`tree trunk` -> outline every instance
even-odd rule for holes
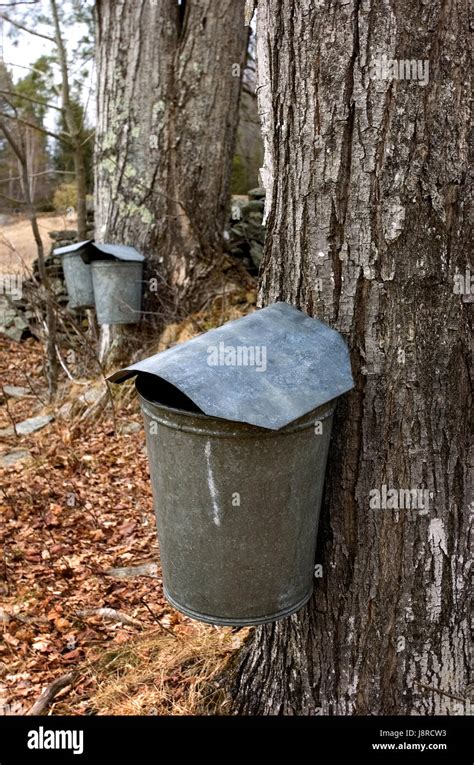
[[[222,251],[222,237],[228,209],[228,188],[237,119],[241,77],[247,37],[243,15],[244,0],[186,0],[180,4],[166,0],[139,0],[135,2],[100,0],[97,4],[98,78],[98,119],[96,149],[95,225],[97,239],[136,246],[147,258],[146,280],[153,279],[145,293],[147,311],[159,313],[162,308],[161,297],[165,291],[182,312],[199,301],[208,276]]]
[[[46,268],[44,250],[37,219],[36,212],[31,195],[31,191],[26,143],[20,125],[15,135],[6,124],[4,120],[0,120],[0,133],[2,133],[18,160],[20,172],[20,182],[25,208],[31,227],[37,249],[38,261],[38,268],[40,280],[40,303],[44,301],[46,312],[45,342],[46,350],[46,375],[48,384],[49,400],[53,401],[57,391],[58,369],[58,363],[56,347],[56,316],[54,306],[54,296]]]
[[[82,125],[78,123],[71,100],[68,61],[61,30],[56,0],[50,0],[51,13],[53,21],[56,46],[61,72],[61,99],[70,142],[73,151],[77,202],[77,234],[79,240],[85,240],[87,233],[86,183],[83,138],[81,134]]]
[[[339,402],[329,459],[317,558],[323,569],[310,605],[291,618],[254,630],[229,679],[236,713],[285,714],[465,714],[468,690],[468,537],[469,359],[468,284],[464,296],[454,286],[468,266],[467,202],[468,62],[468,0],[380,2],[370,1],[259,0],[257,14],[259,93],[265,145],[264,181],[267,188],[267,242],[262,268],[262,302],[286,300],[343,332],[350,346],[356,388]],[[419,60],[414,79],[387,79],[375,60]],[[393,491],[384,510],[383,489]]]
[[[73,151],[74,161],[75,181],[77,201],[77,235],[79,240],[85,240],[87,236],[87,202],[86,173],[84,159],[84,150],[81,144],[81,137],[79,132],[74,137]]]

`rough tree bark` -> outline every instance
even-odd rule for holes
[[[175,303],[182,311],[199,300],[200,290],[222,250],[222,238],[228,204],[228,188],[237,120],[242,66],[245,58],[247,31],[244,25],[243,0],[184,0],[180,4],[166,0],[138,0],[132,3],[122,0],[97,0],[98,80],[98,118],[96,152],[96,238],[135,246],[147,256],[147,277],[157,277],[160,284],[168,284]],[[145,305],[151,311],[158,310],[152,294],[148,293]]]
[[[329,460],[317,561],[323,564],[323,578],[315,581],[315,595],[307,608],[290,618],[255,630],[230,678],[235,712],[269,714],[402,714],[465,713],[468,708],[468,540],[469,350],[468,295],[455,294],[454,280],[469,264],[467,225],[468,33],[467,0],[387,0],[315,1],[259,0],[257,9],[260,103],[266,152],[263,176],[267,190],[267,243],[262,269],[262,301],[287,300],[341,330],[349,342],[356,388],[340,402]],[[373,61],[385,55],[389,59],[429,60],[429,82],[371,78]],[[400,490],[426,489],[430,492],[427,509],[372,509],[371,491],[385,487]]]

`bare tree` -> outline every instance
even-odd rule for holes
[[[32,122],[31,127],[69,146],[72,152],[74,160],[75,179],[77,202],[77,227],[79,239],[86,239],[87,230],[85,150],[84,141],[84,131],[80,113],[74,106],[74,101],[71,94],[71,63],[67,54],[57,0],[49,0],[49,4],[51,16],[52,34],[43,33],[33,26],[32,22],[37,18],[44,23],[43,17],[36,17],[41,9],[39,5],[36,10],[28,10],[29,23],[18,19],[9,14],[0,12],[0,19],[5,21],[19,31],[44,39],[55,47],[61,75],[61,87],[59,92],[61,103],[60,107],[53,103],[32,99],[12,88],[2,91],[4,96],[21,98],[41,104],[49,109],[54,109],[63,112],[68,133],[57,133],[47,130]],[[22,119],[17,115],[18,120]]]
[[[0,130],[18,159],[21,175],[21,185],[25,207],[31,226],[38,254],[38,267],[41,283],[39,287],[44,293],[43,297],[46,305],[46,340],[47,362],[47,375],[50,399],[54,397],[57,387],[58,367],[56,351],[56,320],[53,294],[45,263],[44,249],[38,225],[35,208],[32,198],[26,145],[21,129],[17,130],[15,134],[4,118],[0,116]]]
[[[235,712],[277,714],[414,714],[454,713],[468,698],[468,528],[470,520],[468,482],[470,378],[468,298],[453,287],[469,263],[467,208],[468,194],[469,52],[467,0],[397,3],[275,0],[257,0],[259,95],[265,146],[264,182],[267,189],[267,238],[263,265],[261,299],[266,304],[282,298],[338,328],[349,341],[356,389],[340,402],[329,461],[317,562],[324,566],[311,603],[291,618],[255,630],[240,657],[231,682]]]
[[[69,140],[72,150],[74,159],[75,179],[77,199],[77,226],[78,238],[82,240],[86,239],[87,230],[86,187],[86,177],[83,138],[83,125],[77,121],[77,110],[74,110],[69,81],[69,64],[63,39],[56,0],[50,0],[50,5],[54,31],[54,38],[60,66],[62,83],[61,88],[61,101],[67,127]]]
[[[96,5],[97,25],[98,117],[96,149],[95,225],[97,239],[137,246],[147,257],[147,277],[156,277],[181,312],[199,304],[210,287],[213,272],[222,254],[223,233],[228,209],[229,179],[235,139],[242,70],[245,60],[247,30],[244,26],[243,0],[177,2],[138,0],[132,4],[125,0],[98,0]],[[158,311],[157,296],[148,293],[146,307],[149,312]]]

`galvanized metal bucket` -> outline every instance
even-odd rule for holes
[[[212,417],[172,406],[193,408],[192,402],[170,386],[160,387],[161,401],[152,400],[157,378],[147,374],[138,376],[136,385],[144,418],[160,548],[165,597],[181,612],[205,622],[224,625],[251,625],[270,622],[294,613],[306,603],[312,594],[318,520],[335,401],[325,404],[279,430],[269,430],[249,424]]]
[[[91,240],[79,241],[53,250],[54,255],[61,256],[64,276],[69,299],[68,307],[72,309],[85,308],[92,308],[94,305],[94,298],[91,269],[86,260],[85,261],[86,254],[92,244]]]
[[[69,300],[68,306],[73,309],[84,308],[93,308],[94,304],[94,294],[92,281],[91,266],[83,262],[81,255],[77,252],[71,252],[62,256],[62,264]]]
[[[115,260],[94,260],[91,265],[93,286],[98,325],[111,324],[131,324],[139,322],[141,309],[142,281],[143,262]]]
[[[311,597],[318,522],[333,412],[337,398],[353,387],[349,351],[341,335],[321,321],[309,317],[290,305],[280,301],[115,372],[108,380],[119,383],[137,374],[136,385],[144,418],[158,530],[165,596],[177,609],[199,620],[215,624],[248,625],[270,622],[295,612]]]

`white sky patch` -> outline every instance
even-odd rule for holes
[[[14,37],[10,36],[11,25],[7,21],[0,19],[0,58],[6,65],[12,76],[14,83],[25,77],[30,72],[33,65],[41,56],[54,54],[56,49],[55,44],[47,40],[20,30]],[[93,125],[96,119],[95,100],[95,68],[93,59],[87,62],[78,61],[75,52],[78,48],[79,42],[86,34],[87,28],[85,24],[76,24],[63,27],[62,31],[69,63],[69,74],[71,83],[83,70],[88,72],[81,95],[81,102],[85,105],[88,121]],[[42,34],[53,36],[53,30],[51,25],[45,24],[29,23],[27,17],[21,22]],[[58,113],[52,109],[46,114],[45,125],[47,129],[54,131]],[[35,7],[36,11],[39,7],[43,15],[50,16],[49,2],[42,0]],[[5,4],[0,10],[15,19],[15,7],[12,6],[11,12]],[[54,76],[54,84],[60,87],[61,81],[59,67]],[[60,105],[58,97],[54,105]]]
[[[219,495],[215,483],[211,463],[211,444],[209,440],[206,443],[205,451],[207,467],[207,480],[209,491],[211,497],[213,509],[213,520],[216,526],[220,526],[220,520],[219,513],[220,511],[218,503]]]

